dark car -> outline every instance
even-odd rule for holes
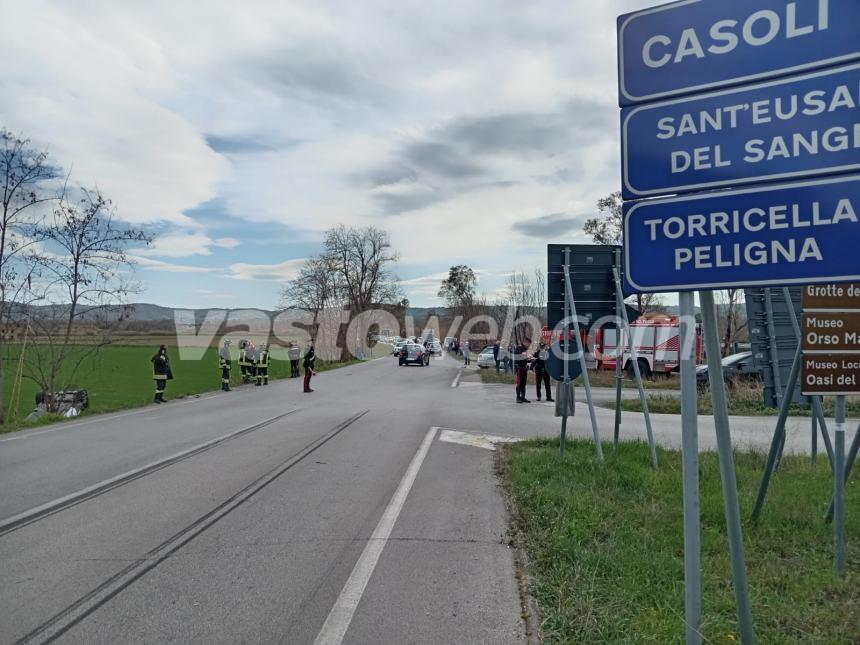
[[[411,364],[416,364],[421,366],[425,366],[429,365],[429,354],[423,345],[410,342],[402,345],[399,356],[399,366]]]
[[[754,365],[752,356],[752,352],[747,351],[731,355],[721,359],[724,381],[729,383],[743,381],[760,380],[762,376],[761,370]],[[709,382],[708,365],[700,365],[696,367],[696,380],[699,385],[703,385]]]

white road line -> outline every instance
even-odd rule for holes
[[[348,579],[315,640],[313,645],[341,645],[359,603],[396,522],[423,462],[436,435],[437,427],[431,427],[407,469],[374,531],[354,567]]]
[[[463,368],[459,369],[456,376],[453,381],[450,388],[454,388],[458,387],[459,383],[462,373],[462,369]]]
[[[471,446],[494,451],[496,443],[510,443],[522,441],[522,438],[481,434],[468,433],[447,429],[440,429],[439,440],[445,442]]]

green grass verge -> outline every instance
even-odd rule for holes
[[[90,406],[86,414],[103,413],[142,406],[152,402],[154,387],[150,359],[156,348],[141,346],[107,346],[86,361],[77,374],[76,387],[88,389],[90,398]],[[220,374],[216,348],[207,349],[201,360],[180,360],[178,350],[171,347],[168,351],[175,379],[168,382],[165,396],[170,400],[220,389]],[[8,432],[56,421],[57,417],[43,418],[34,424],[23,421],[34,408],[35,395],[39,388],[31,380],[21,379],[21,388],[10,423],[0,427],[0,432]],[[4,391],[4,403],[9,414],[14,373],[17,366],[16,352],[8,359]],[[270,360],[269,372],[270,380],[289,377],[290,365],[287,360]],[[343,362],[317,361],[317,372],[362,362],[356,359]],[[238,365],[234,360],[230,379],[234,385],[242,382]]]
[[[741,391],[730,388],[728,392],[728,410],[730,415],[745,416],[777,416],[778,409],[765,407],[760,397],[754,398]],[[649,411],[654,413],[671,414],[681,414],[680,398],[675,396],[656,394],[648,396]],[[699,414],[713,414],[713,409],[711,399],[707,391],[699,394],[698,403]],[[621,407],[623,411],[642,412],[641,399],[622,399]],[[790,406],[789,411],[789,416],[811,416],[811,409],[803,406]],[[860,416],[860,401],[853,400],[847,403],[847,414],[851,417]],[[834,416],[834,399],[825,397],[823,404],[823,411],[826,417]],[[615,408],[614,401],[598,402],[598,405],[611,409]]]
[[[543,636],[547,642],[580,643],[684,643],[683,526],[680,453],[658,449],[660,469],[651,470],[645,444],[623,443],[616,454],[605,444],[606,463],[596,464],[592,442],[569,442],[566,457],[559,457],[557,440],[540,440],[506,446],[499,455],[499,467],[513,501],[513,521],[528,554],[533,578],[530,590],[540,606]],[[826,458],[813,467],[808,458],[786,456],[772,485],[759,525],[743,525],[755,627],[759,643],[860,644],[860,513],[847,512],[847,579],[839,581],[833,572],[832,529],[821,521],[832,489]],[[706,643],[739,643],[717,458],[713,452],[701,456],[701,486],[703,599],[703,633]],[[743,518],[749,517],[765,458],[758,454],[736,454],[737,477]],[[854,476],[848,487],[848,509],[853,508],[851,492],[860,484]]]

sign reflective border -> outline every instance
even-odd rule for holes
[[[860,174],[722,192],[625,203],[624,211],[625,294],[636,292],[660,292],[757,286],[849,282],[860,278]]]
[[[860,19],[860,3],[856,0],[689,0],[684,0],[623,15],[618,18],[619,104],[623,106],[798,73],[860,59],[857,30]]]
[[[622,109],[622,192],[625,199],[779,180],[809,178],[818,175],[860,171],[860,63],[757,85]]]

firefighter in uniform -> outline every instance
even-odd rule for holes
[[[159,404],[165,402],[164,395],[167,381],[173,379],[172,371],[170,365],[166,346],[162,344],[157,352],[151,359],[153,366],[153,377],[156,387],[155,391],[154,402]]]
[[[231,360],[230,349],[231,341],[226,339],[219,351],[219,368],[221,372],[221,387],[222,391],[231,391],[230,384],[230,378]]]
[[[250,344],[248,340],[240,340],[239,346],[240,350],[238,360],[241,372],[242,383],[247,385],[250,381],[250,367],[251,365],[248,359],[248,348]]]
[[[513,361],[516,375],[516,395],[518,403],[531,403],[525,396],[530,357],[528,355],[528,351],[531,345],[531,339],[527,337],[523,339],[522,344],[514,349]]]
[[[268,385],[269,350],[268,345],[264,344],[257,350],[256,361],[256,386]]]

